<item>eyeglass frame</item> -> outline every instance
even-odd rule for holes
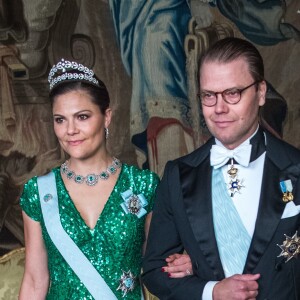
[[[251,84],[241,89],[237,88],[233,88],[227,89],[221,92],[206,91],[208,92],[215,96],[215,103],[212,105],[208,105],[203,103],[202,99],[201,94],[205,92],[201,92],[197,93],[197,95],[200,100],[200,101],[204,106],[211,107],[215,106],[217,103],[218,99],[217,95],[220,94],[222,95],[222,98],[227,104],[234,105],[239,103],[242,97],[242,93],[249,88],[262,81],[263,80],[256,80]],[[226,92],[234,90],[232,91],[238,91],[240,96],[238,101],[233,103],[228,102],[225,98],[224,95],[225,91]]]

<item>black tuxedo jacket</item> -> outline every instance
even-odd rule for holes
[[[147,248],[143,263],[143,280],[149,291],[161,299],[184,300],[201,299],[204,287],[208,281],[221,281],[225,277],[218,251],[214,230],[212,212],[211,189],[211,178],[212,170],[209,156],[213,138],[204,145],[189,155],[167,163],[162,181],[157,191],[157,196],[148,238]],[[300,206],[300,151],[266,132],[267,144],[263,178],[258,213],[254,232],[243,273],[255,274],[260,273],[258,299],[283,300],[292,300],[300,299],[300,253],[286,262],[286,258],[278,257],[282,251],[278,245],[282,245],[287,236],[291,237],[295,235],[297,230],[300,237],[300,214],[286,218],[282,218],[286,204],[282,199],[283,194],[280,188],[280,180],[292,179],[293,187],[294,203]],[[194,275],[179,279],[169,278],[167,274],[161,271],[162,267],[166,265],[165,258],[174,253],[181,253],[184,249],[190,255],[193,265]],[[300,252],[300,245],[298,240],[298,249]]]

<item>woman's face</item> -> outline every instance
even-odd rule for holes
[[[98,105],[94,104],[89,94],[84,91],[78,91],[72,91],[56,97],[53,104],[54,131],[63,150],[69,154],[71,158],[74,158],[84,160],[95,156],[106,150],[105,136],[105,132],[104,128],[109,126],[111,119],[111,110],[108,108],[103,116]]]

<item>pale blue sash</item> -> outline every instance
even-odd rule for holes
[[[226,184],[222,172],[222,168],[213,169],[212,180],[212,196],[213,216],[214,228],[220,256],[226,278],[235,274],[242,274],[245,264],[251,241],[251,238],[242,222],[242,221],[226,188]]]
[[[37,182],[38,182],[39,194],[42,211],[45,224],[48,233],[56,247],[69,265],[93,297],[96,300],[116,300],[117,298],[101,276],[91,263],[64,230],[60,221],[56,184],[54,172],[51,172],[44,176],[38,177]]]

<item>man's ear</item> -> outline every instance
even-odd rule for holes
[[[263,106],[265,104],[266,98],[267,86],[266,81],[263,80],[263,81],[259,83],[258,88],[258,89],[259,103],[258,101],[259,106]]]

